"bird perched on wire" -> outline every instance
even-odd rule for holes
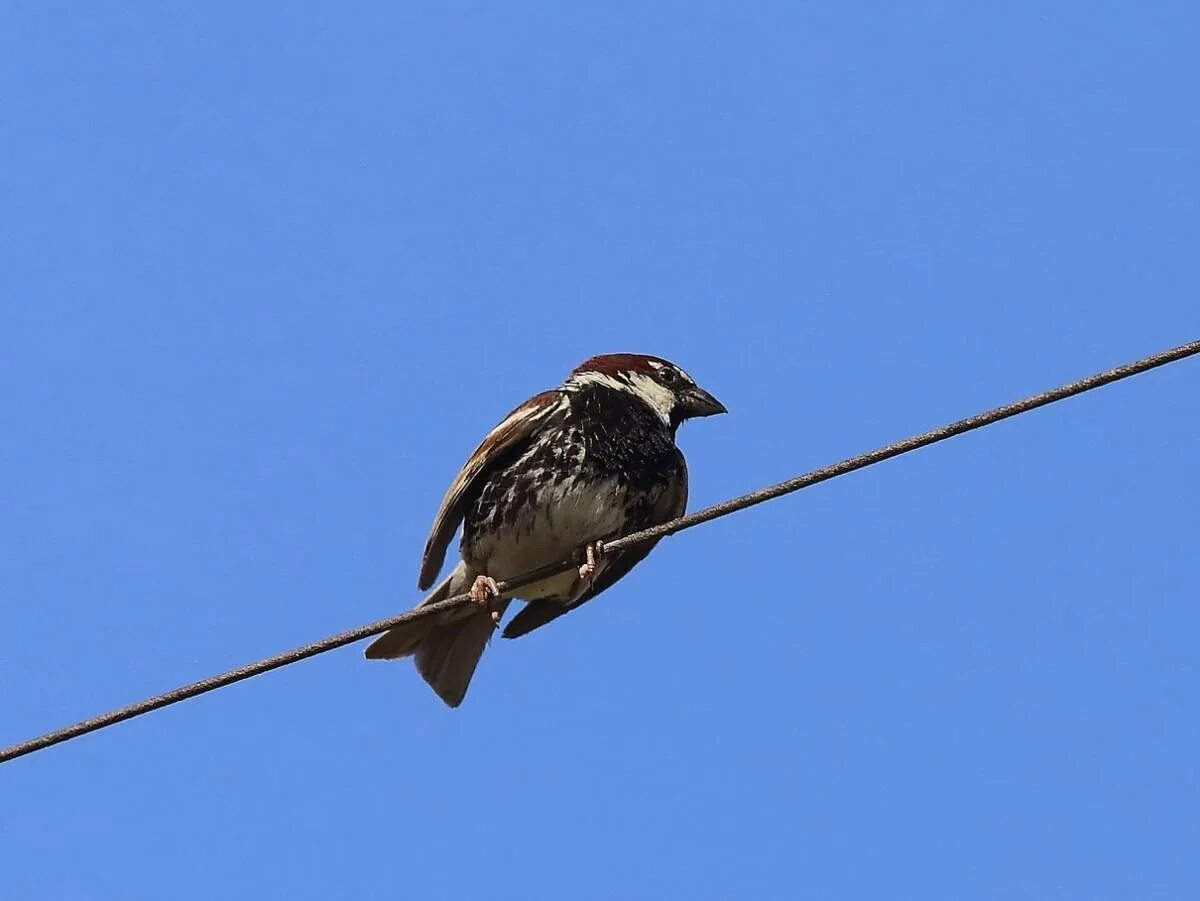
[[[518,407],[486,436],[452,483],[435,518],[420,566],[419,588],[428,590],[440,572],[449,543],[461,523],[460,563],[420,604],[425,606],[466,591],[474,603],[403,624],[381,635],[364,653],[373,660],[414,656],[418,671],[448,706],[459,706],[491,635],[513,596],[528,603],[503,629],[505,639],[521,636],[580,606],[615,583],[648,554],[654,543],[605,554],[603,542],[682,516],[687,498],[687,464],[674,441],[677,428],[684,420],[727,412],[724,406],[677,366],[661,358],[631,353],[595,356],[577,367],[559,388],[538,394]],[[496,583],[579,554],[577,568],[536,582],[507,595],[500,594]]]

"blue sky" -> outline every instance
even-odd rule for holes
[[[10,3],[0,37],[0,292],[0,745],[412,606],[420,548],[443,490],[477,439],[509,408],[597,351],[647,351],[677,360],[729,406],[731,415],[684,426],[695,508],[1200,335],[1200,64],[1195,3],[911,3],[306,4]],[[603,600],[523,640],[493,643],[464,707],[446,711],[406,664],[369,664],[351,647],[0,767],[0,865],[8,898],[107,899],[247,897],[594,898],[1195,898],[1200,889],[1200,698],[1196,580],[1200,361],[1187,361],[674,537]]]

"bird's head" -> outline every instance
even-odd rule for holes
[[[697,384],[693,378],[675,364],[658,357],[636,354],[608,354],[593,357],[583,363],[573,371],[567,381],[567,387],[597,384],[630,394],[648,406],[673,429],[686,419],[708,416],[727,412],[725,406]]]

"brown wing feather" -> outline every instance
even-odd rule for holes
[[[520,447],[564,398],[560,391],[552,390],[536,395],[515,409],[488,434],[472,454],[450,486],[436,516],[423,554],[418,585],[422,591],[432,585],[441,569],[447,548],[464,516],[474,487],[490,472],[497,462]]]
[[[542,626],[592,600],[627,574],[635,565],[643,560],[658,542],[657,540],[626,551],[615,551],[589,589],[573,604],[567,605],[550,600],[536,600],[526,604],[505,627],[501,637],[508,638],[519,637]],[[662,523],[681,516],[685,512],[688,492],[686,464],[681,476],[655,507],[653,521],[646,523],[646,527]]]

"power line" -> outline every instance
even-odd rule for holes
[[[923,433],[656,526],[606,543],[606,550],[622,550],[655,540],[932,444],[1200,353],[1200,339]],[[442,601],[347,631],[173,690],[0,750],[2,763],[237,682],[376,635],[408,621],[439,613],[469,602],[468,594],[460,594]],[[570,560],[551,564],[498,584],[504,593],[577,566]]]

